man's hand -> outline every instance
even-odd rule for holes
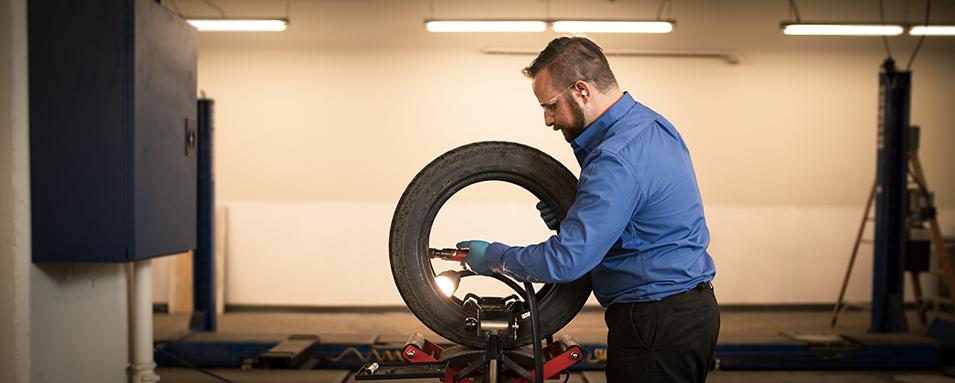
[[[546,225],[550,230],[556,230],[559,226],[559,220],[556,214],[546,201],[540,201],[536,206],[540,213],[541,218],[542,218]]]
[[[489,276],[496,274],[486,266],[485,257],[486,248],[490,245],[488,242],[476,240],[472,240],[470,241],[463,241],[456,244],[457,249],[468,248],[468,253],[462,262],[462,266],[467,268],[478,274]]]

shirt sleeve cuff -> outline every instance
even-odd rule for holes
[[[487,247],[485,253],[485,263],[492,271],[499,272],[502,270],[503,259],[503,253],[510,247],[506,245],[498,242],[494,242]]]

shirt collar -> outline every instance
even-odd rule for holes
[[[579,163],[602,142],[609,128],[629,111],[636,103],[632,97],[628,92],[624,92],[623,96],[609,108],[577,137],[571,144]]]

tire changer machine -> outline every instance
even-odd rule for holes
[[[481,181],[503,181],[522,187],[552,206],[562,220],[573,201],[577,178],[557,161],[534,148],[509,142],[478,142],[454,149],[434,160],[415,177],[400,199],[393,218],[389,242],[392,273],[401,296],[415,316],[437,334],[457,344],[444,349],[418,333],[411,335],[400,354],[406,363],[365,363],[355,375],[356,380],[424,378],[439,378],[445,383],[539,383],[546,379],[557,379],[563,370],[584,359],[582,348],[571,336],[565,334],[555,341],[552,335],[568,323],[580,311],[592,291],[589,275],[567,284],[546,284],[536,287],[527,281],[522,285],[502,275],[492,276],[517,293],[504,297],[482,297],[470,292],[461,298],[453,296],[462,277],[481,277],[470,270],[441,270],[443,262],[462,263],[468,249],[434,249],[429,245],[431,228],[439,209],[451,196],[465,187]]]

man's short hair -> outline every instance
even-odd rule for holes
[[[552,40],[530,65],[523,69],[522,73],[527,77],[533,79],[542,70],[547,69],[551,76],[552,86],[558,89],[569,86],[581,79],[593,76],[596,89],[603,93],[617,85],[615,77],[601,48],[588,38],[579,36],[564,36]]]

